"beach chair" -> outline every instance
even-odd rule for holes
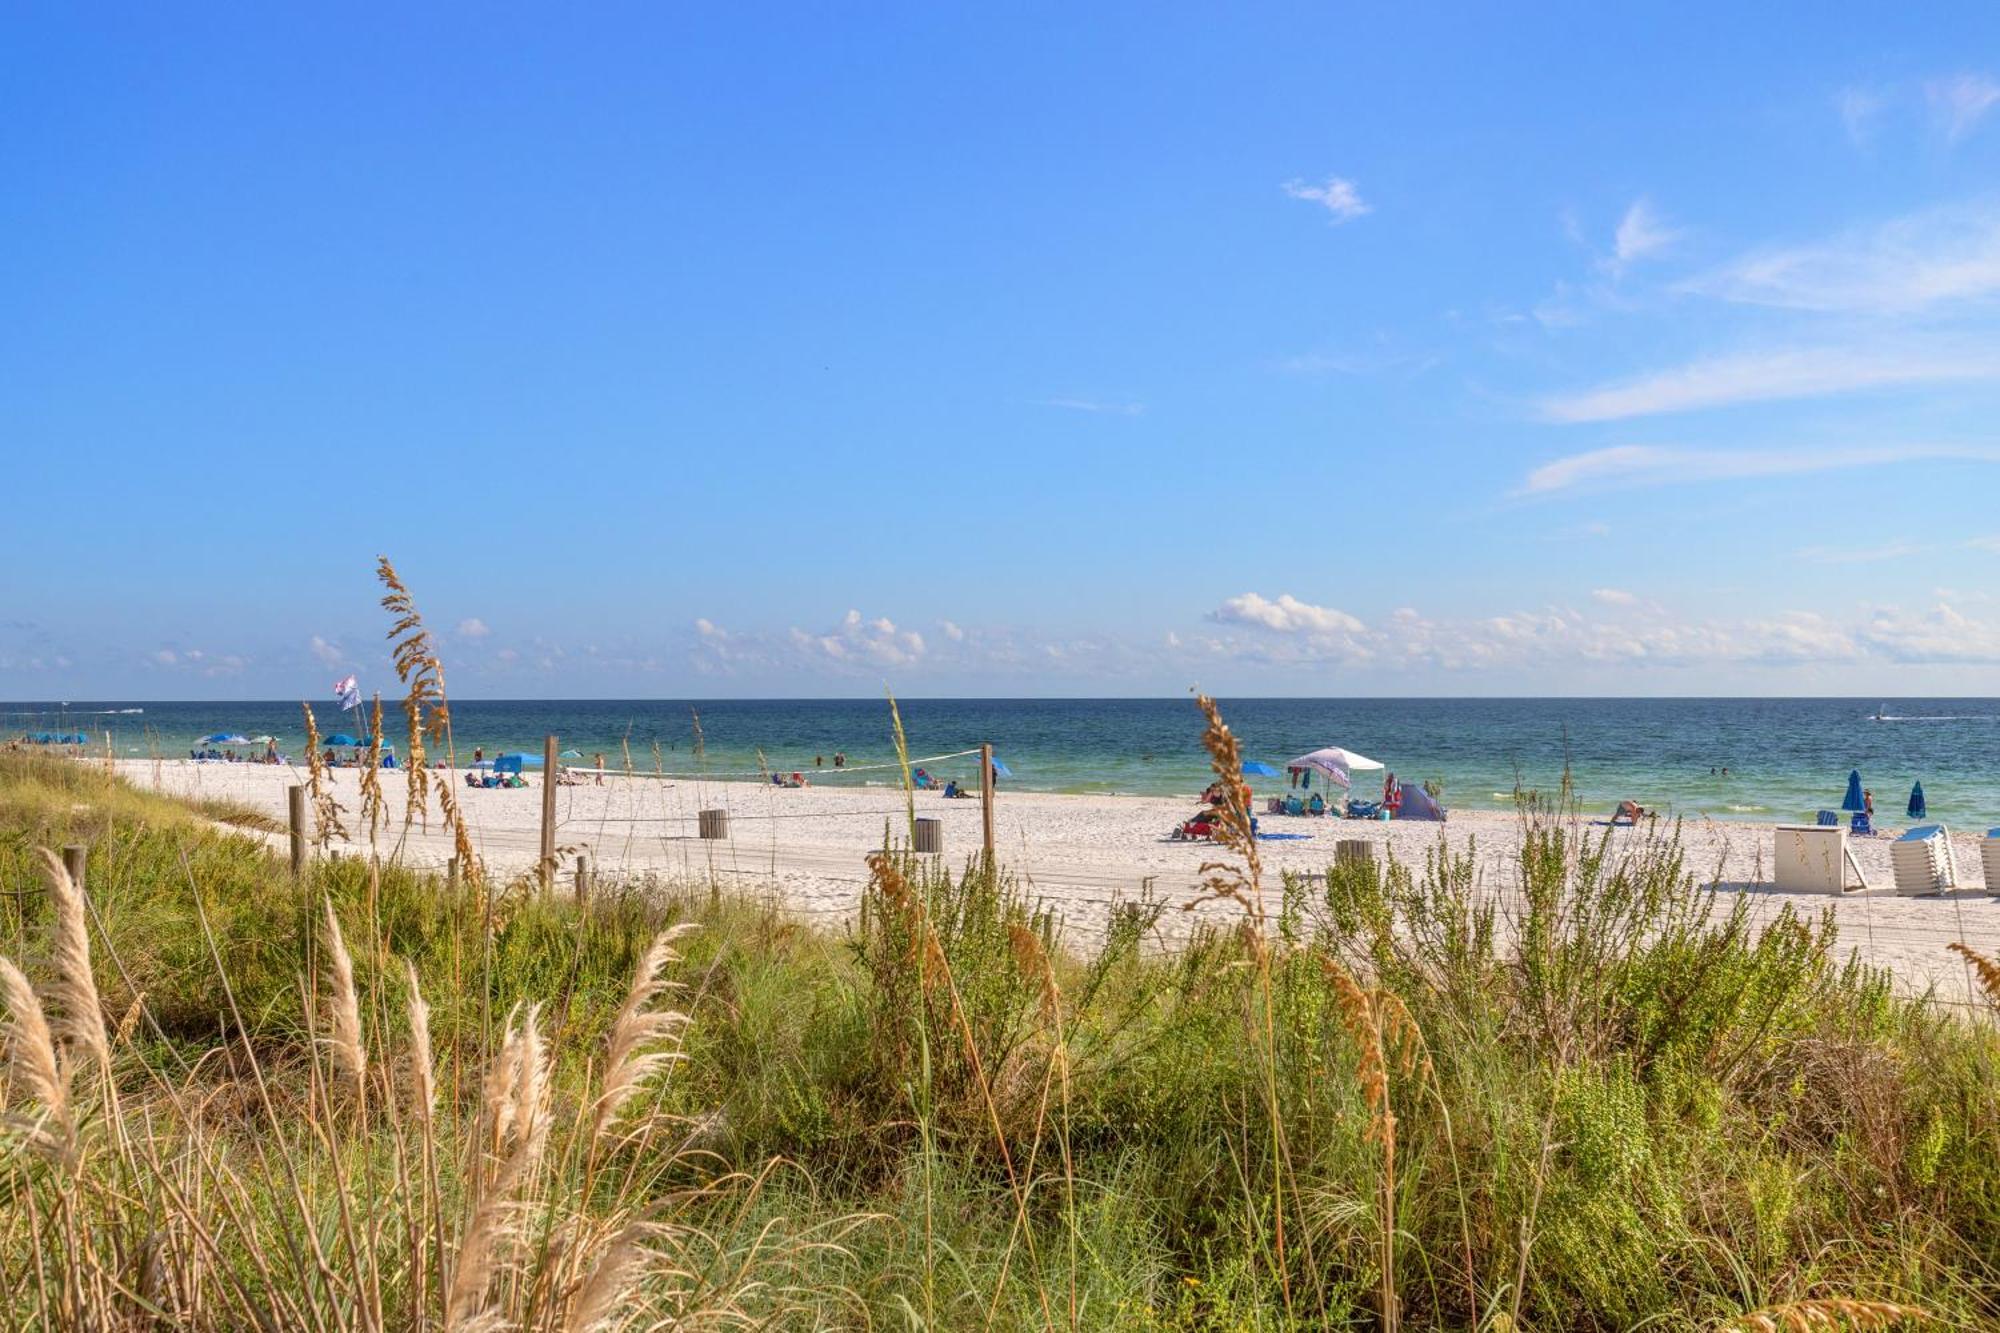
[[[1835,810],[1823,809],[1817,812],[1817,827],[1837,827],[1839,823],[1839,812]]]
[[[1989,830],[1981,843],[1981,860],[1985,888],[1989,894],[2000,896],[2000,826]]]
[[[1896,895],[1901,896],[1927,896],[1950,892],[1957,888],[1956,869],[1950,846],[1948,829],[1943,824],[1924,824],[1909,829],[1890,844],[1891,865]]]
[[[1285,806],[1285,814],[1292,816],[1303,816],[1305,812],[1305,803],[1299,796],[1293,795],[1287,798]]]
[[[1871,817],[1865,812],[1856,811],[1852,816],[1850,828],[1852,836],[1875,836]]]

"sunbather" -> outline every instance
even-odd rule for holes
[[[1612,826],[1626,825],[1635,827],[1641,818],[1651,817],[1652,813],[1633,800],[1627,799],[1620,802],[1610,821]]]

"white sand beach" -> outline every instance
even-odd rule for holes
[[[760,784],[584,776],[580,785],[557,788],[558,846],[587,855],[600,876],[644,875],[730,884],[806,917],[834,922],[853,912],[866,877],[864,858],[905,815],[901,792],[889,787],[781,789]],[[1897,898],[1890,891],[1888,837],[1849,842],[1876,893],[1841,896],[1779,894],[1770,888],[1775,825],[1702,821],[1683,826],[1688,873],[1750,896],[1756,919],[1769,920],[1786,904],[1809,916],[1832,909],[1843,947],[1894,971],[1900,986],[1955,1004],[1968,1001],[1970,977],[1946,945],[1958,939],[1989,955],[2000,954],[2000,901],[1981,888],[1977,839],[1970,831],[1953,831],[1960,882],[1976,890],[1947,897]],[[1147,893],[1176,906],[1194,898],[1199,866],[1215,851],[1204,844],[1166,841],[1167,830],[1196,807],[1195,798],[1057,795],[1006,790],[996,800],[996,842],[1002,860],[1032,893],[1053,905],[1080,941],[1101,928],[1111,904]],[[1306,836],[1259,844],[1267,872],[1315,873],[1332,861],[1337,840],[1363,837],[1416,864],[1442,839],[1455,851],[1476,850],[1476,892],[1499,900],[1503,917],[1516,896],[1521,820],[1509,812],[1454,812],[1446,825],[1266,817],[1265,831]],[[287,788],[306,779],[303,770],[280,766],[139,760],[118,764],[134,783],[183,795],[228,798],[284,818]],[[529,789],[468,789],[455,777],[480,855],[496,873],[512,874],[533,866],[538,854],[542,779],[531,773]],[[980,803],[919,792],[918,815],[942,819],[946,857],[957,862],[980,846]],[[400,855],[413,864],[441,866],[452,849],[434,817],[429,832],[413,830]],[[394,819],[378,843],[386,855],[397,842],[406,786],[402,772],[383,773],[383,790]],[[731,837],[724,842],[699,839],[695,813],[708,807],[729,810]],[[332,779],[351,831],[358,823],[358,774],[337,769]],[[1585,828],[1616,843],[1643,839],[1645,830]],[[1169,912],[1163,929],[1187,918]],[[365,831],[349,849],[366,849]]]

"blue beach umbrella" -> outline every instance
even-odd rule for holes
[[[1909,799],[1907,810],[1908,817],[1914,819],[1921,819],[1926,817],[1926,802],[1920,779],[1913,786]]]
[[[1281,775],[1281,770],[1265,762],[1252,760],[1244,762],[1241,767],[1241,771],[1244,776],[1273,777]]]
[[[541,757],[517,752],[495,756],[492,765],[494,772],[507,773],[517,773],[527,767],[539,767],[543,764]]]
[[[1860,812],[1866,808],[1860,776],[1858,770],[1851,770],[1846,793],[1840,808],[1847,812]]]
[[[330,747],[351,747],[360,746],[363,742],[346,733],[336,733],[322,739],[322,745]]]
[[[1010,769],[995,755],[991,760],[991,764],[994,775],[998,778],[1006,778],[1011,779],[1013,775]]]

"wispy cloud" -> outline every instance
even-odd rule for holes
[[[1792,348],[1705,359],[1645,376],[1545,399],[1540,414],[1546,420],[1569,423],[1608,421],[1751,402],[1811,397],[1899,386],[2000,378],[2000,346],[1983,346],[1956,340],[1903,341],[1892,346]]]
[[[1992,534],[1971,538],[1964,543],[1967,548],[2000,554],[2000,534]]]
[[[1592,590],[1591,596],[1600,603],[1617,606],[1630,606],[1638,603],[1637,595],[1627,590],[1607,587]]]
[[[1809,311],[1901,315],[1952,303],[1986,300],[2000,294],[2000,201],[1989,199],[1912,214],[1869,227],[1851,230],[1821,242],[1756,251],[1680,285],[1682,290],[1740,303]]]
[[[1525,496],[1544,496],[1587,489],[1627,488],[1804,474],[1923,461],[1964,461],[2000,464],[2000,447],[1947,445],[1905,444],[1851,448],[1750,448],[1731,450],[1649,445],[1619,445],[1582,452],[1551,461],[1530,472],[1516,493]]]
[[[1144,403],[1111,401],[1076,397],[1058,397],[1041,400],[1043,406],[1088,413],[1133,416],[1142,415],[1146,409]]]
[[[1835,104],[1849,139],[1857,147],[1866,147],[1872,142],[1876,124],[1881,113],[1888,106],[1888,96],[1873,86],[1853,85],[1843,89],[1835,99]]]
[[[1354,183],[1346,178],[1331,176],[1322,184],[1314,184],[1295,178],[1284,183],[1281,187],[1288,197],[1318,204],[1328,212],[1335,225],[1346,223],[1369,213],[1373,209],[1360,196]]]
[[[1793,553],[1795,558],[1812,563],[1834,565],[1876,563],[1904,558],[1923,553],[1925,548],[1904,539],[1896,539],[1870,546],[1853,546],[1819,545],[1802,548]]]
[[[1935,122],[1948,141],[1957,142],[1973,132],[1996,104],[2000,104],[2000,84],[1982,74],[1963,73],[1931,80],[1925,84],[1925,94]]]
[[[1620,271],[1633,262],[1665,250],[1681,235],[1679,231],[1667,225],[1647,199],[1641,197],[1629,206],[1616,229],[1613,254],[1608,265],[1614,272]]]

